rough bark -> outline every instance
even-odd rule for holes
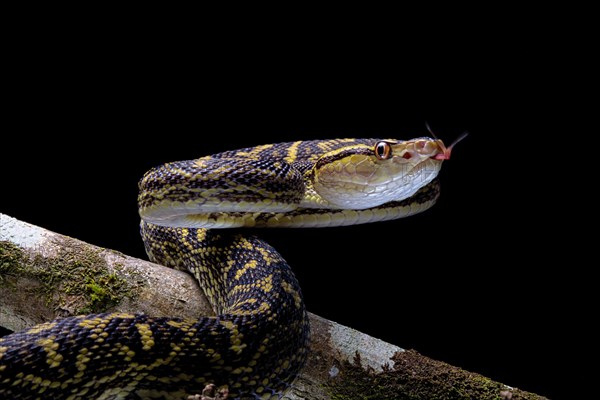
[[[57,317],[103,311],[142,312],[153,315],[188,317],[213,314],[209,305],[201,294],[194,279],[187,274],[101,248],[20,221],[0,213],[0,326],[16,331]],[[407,351],[354,330],[311,314],[312,338],[310,355],[306,366],[291,390],[284,398],[289,400],[308,399],[315,400],[340,399],[545,399],[540,396],[509,387],[478,374],[468,372],[441,362],[426,358],[413,351]]]

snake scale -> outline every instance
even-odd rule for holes
[[[188,271],[195,276],[218,316],[187,319],[149,316],[141,314],[108,313],[70,317],[47,322],[0,339],[0,399],[119,399],[152,398],[181,399],[204,392],[205,398],[278,399],[290,385],[307,358],[309,341],[309,323],[298,282],[284,259],[267,243],[242,231],[221,228],[258,227],[327,227],[396,219],[424,211],[435,203],[439,193],[437,175],[444,159],[448,159],[453,145],[446,147],[440,139],[424,137],[405,141],[389,139],[346,139],[301,141],[266,145],[225,152],[193,160],[168,163],[148,171],[139,183],[138,210],[142,219],[141,233],[149,259],[166,266]],[[219,393],[208,396],[217,387]]]

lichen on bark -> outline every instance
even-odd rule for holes
[[[347,361],[341,366],[339,374],[327,384],[330,395],[332,400],[474,400],[548,400],[544,397],[512,388],[478,374],[463,370],[443,362],[430,359],[413,350],[409,350],[396,353],[392,358],[393,366],[384,367],[383,372],[376,372],[372,368],[363,366],[358,352],[353,362]]]
[[[101,250],[95,251],[75,240],[65,239],[56,248],[60,249],[55,255],[47,256],[31,253],[8,241],[0,241],[0,288],[12,291],[14,296],[30,296],[43,300],[46,306],[56,312],[56,316],[102,312],[116,305],[125,297],[135,296],[135,290],[130,287],[125,279],[119,276],[118,271],[110,268],[104,258],[100,254]]]

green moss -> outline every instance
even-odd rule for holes
[[[358,354],[353,363],[347,362],[339,367],[340,373],[326,386],[332,400],[385,400],[389,399],[402,400],[472,400],[476,399],[495,400],[542,400],[547,398],[538,395],[511,388],[478,374],[472,373],[439,361],[432,360],[422,356],[416,352],[411,350],[397,353],[393,356],[394,366],[386,368],[381,372],[376,372],[370,368],[362,366]]]
[[[17,274],[22,270],[22,261],[24,257],[23,252],[19,247],[9,242],[4,241],[0,241],[0,286],[7,285],[8,283],[7,278],[12,275]]]
[[[17,282],[23,279],[29,279],[39,283],[39,287],[30,285],[31,295],[41,296],[49,307],[55,310],[68,309],[69,313],[78,314],[85,314],[105,311],[116,305],[125,297],[131,297],[135,296],[135,291],[127,285],[127,281],[119,277],[114,271],[110,270],[104,258],[99,254],[101,251],[71,239],[65,239],[55,245],[59,250],[57,255],[50,257],[43,257],[39,255],[31,256],[10,242],[0,241],[0,287],[9,288],[19,290]]]

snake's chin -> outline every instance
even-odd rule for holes
[[[344,209],[363,210],[381,206],[387,203],[401,201],[411,198],[421,189],[431,183],[437,176],[441,168],[442,161],[432,158],[424,158],[414,165],[406,164],[396,166],[396,170],[389,173],[383,178],[376,175],[370,176],[366,179],[354,179],[354,177],[343,177],[329,180],[325,179],[315,183],[315,191],[333,208]]]

